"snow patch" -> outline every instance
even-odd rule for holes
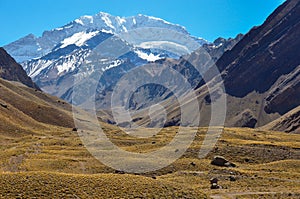
[[[64,29],[65,28],[55,28],[54,30],[60,31]]]
[[[216,46],[215,44],[213,47],[215,49],[219,48],[224,45],[222,44],[224,43],[220,43],[220,44]]]
[[[114,67],[116,67],[122,64],[122,61],[121,60],[118,60],[114,61],[108,66],[104,68],[102,68],[102,70],[103,72]]]
[[[138,45],[138,47],[140,47],[146,49],[156,48],[157,49],[165,49],[166,46],[170,46],[178,48],[182,51],[184,51],[188,53],[191,51],[185,46],[174,42],[168,41],[151,41],[149,42],[144,42]]]
[[[63,29],[68,29],[73,27],[73,25],[67,25],[69,26],[64,26]]]
[[[88,19],[91,21],[94,21],[93,20],[93,16],[92,16],[87,15],[83,16],[83,18]],[[91,22],[91,23],[92,23],[93,22]]]
[[[79,19],[76,19],[75,22],[79,24],[84,25],[83,21]]]
[[[148,54],[144,52],[138,50],[134,52],[139,56],[139,57],[150,62],[151,62],[161,59],[160,55],[155,55],[152,53]]]
[[[112,21],[109,19],[108,14],[104,13],[102,13],[102,17],[101,18],[105,23],[107,26],[113,29],[114,29],[116,28],[112,25]]]
[[[82,46],[85,42],[93,37],[99,33],[99,31],[95,31],[93,32],[82,32],[76,33],[70,37],[63,40],[61,43],[62,44],[60,48],[63,48],[69,45],[74,44],[77,46]]]
[[[171,23],[164,20],[163,19],[151,16],[147,16],[148,18],[153,20],[160,21],[166,24],[170,24],[171,26]]]
[[[53,63],[53,61],[48,60],[44,61],[46,60],[38,60],[33,66],[28,76],[31,76],[29,77],[34,78],[42,72],[40,71],[42,71]]]
[[[113,31],[112,30],[108,30],[102,29],[101,32],[106,33],[113,34]]]
[[[120,25],[124,23],[126,23],[126,19],[124,18],[122,18],[118,16],[119,17],[116,17],[117,20]]]
[[[71,61],[67,62],[63,62],[61,65],[57,65],[56,67],[58,72],[58,75],[64,72],[69,72],[67,71],[74,70],[75,68],[75,63]]]
[[[124,26],[122,26],[122,27],[124,31],[124,32],[128,32],[127,28]]]

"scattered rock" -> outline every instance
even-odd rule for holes
[[[7,109],[8,107],[8,105],[3,103],[0,103],[0,106]]]
[[[78,128],[73,128],[72,131],[77,132],[78,130]]]
[[[181,121],[181,119],[176,117],[174,117],[172,118],[165,123],[164,127],[177,126],[179,126]]]
[[[125,174],[125,172],[123,171],[115,170],[115,173],[118,174]]]
[[[213,160],[211,162],[212,165],[227,167],[236,167],[236,166],[235,164],[230,162],[223,157],[221,156],[215,156]]]
[[[142,117],[138,117],[140,118],[135,118],[131,121],[135,123],[143,119]]]
[[[217,183],[216,185],[215,183],[211,185],[211,189],[220,189],[221,188]]]
[[[193,166],[196,166],[196,163],[193,162],[189,163]]]
[[[232,176],[231,177],[230,175],[229,180],[233,182],[234,181],[236,181],[236,177]]]
[[[109,124],[115,125],[117,123],[109,119],[108,118],[106,122]]]
[[[216,178],[212,178],[211,180],[210,178],[210,183],[213,184],[213,183],[217,184],[219,180]]]
[[[222,187],[218,185],[218,179],[216,178],[212,178],[211,180],[210,178],[211,187],[209,188],[214,189],[219,189]]]

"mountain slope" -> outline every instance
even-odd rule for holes
[[[228,95],[228,113],[227,117],[231,119],[247,110],[253,119],[257,120],[256,126],[261,126],[266,124],[300,105],[300,74],[300,62],[298,55],[300,52],[300,37],[299,39],[300,25],[299,21],[300,15],[300,2],[297,0],[289,0],[284,3],[273,12],[261,26],[253,28],[250,32],[245,35],[242,40],[229,51],[225,52],[223,56],[218,60],[216,64],[221,72],[224,82],[226,91]],[[235,125],[235,121],[230,121],[229,125]]]
[[[0,78],[0,133],[8,136],[12,136],[34,134],[39,133],[39,129],[47,130],[51,129],[48,125],[53,125],[65,127],[72,128],[74,127],[71,109],[71,106],[55,97],[45,94],[38,90],[30,88],[24,85],[19,83],[6,81]]]
[[[296,108],[283,115],[283,116],[272,122],[268,124],[261,128],[265,129],[277,131],[282,131],[292,133],[300,133],[300,106]]]
[[[300,15],[300,2],[297,0],[288,0],[271,14],[262,26],[257,27],[251,30],[232,50],[227,52],[218,60],[217,65],[223,73],[224,81],[226,89],[229,95],[242,98],[252,92],[262,93],[266,94],[265,99],[264,110],[268,113],[276,113],[283,114],[300,105],[299,97],[300,81],[299,73],[300,61],[298,57],[300,52],[299,48],[300,44],[299,34],[300,30],[300,25],[299,21]]]
[[[232,49],[225,52],[216,64],[220,71],[223,79],[227,96],[227,114],[225,126],[252,127],[250,128],[262,126],[278,118],[299,105],[300,101],[299,91],[300,87],[300,61],[298,57],[300,46],[300,37],[299,39],[300,25],[299,21],[300,15],[300,2],[295,0],[289,0],[275,10],[261,26],[254,28],[241,39]],[[201,78],[195,92],[198,93],[197,99],[200,105],[201,119],[201,126],[208,126],[210,119],[212,98],[218,98],[218,93],[209,93],[205,84],[206,83],[214,85],[216,80],[215,72],[211,76],[211,69],[206,74],[206,82]],[[167,111],[171,113],[168,117],[168,123],[180,125],[180,106],[172,104],[167,106]],[[142,124],[149,124],[151,121],[146,117],[142,120],[138,121]],[[192,115],[196,110],[191,106],[188,114]],[[197,63],[197,56],[193,57],[190,57]],[[172,101],[168,100],[163,103],[168,104]],[[178,68],[186,66],[181,64]],[[145,110],[144,114],[148,113]]]
[[[0,48],[0,78],[2,78],[11,81],[15,81],[20,82],[30,87],[37,89],[39,89],[39,87],[32,81],[30,77],[28,77],[25,71],[22,67],[22,66],[17,63],[16,62],[3,48]]]

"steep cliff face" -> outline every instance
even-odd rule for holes
[[[266,93],[264,110],[268,113],[276,113],[283,114],[300,104],[300,80],[299,76],[300,64],[299,53],[300,55],[300,40],[299,36],[300,30],[300,2],[297,0],[291,0],[286,2],[277,9],[268,18],[263,25],[252,29],[231,51],[228,51],[218,60],[217,65],[223,74],[226,90],[229,95],[242,98],[252,92],[262,93]]]
[[[15,81],[20,82],[27,86],[32,88],[39,89],[38,87],[31,79],[26,73],[22,66],[17,63],[16,62],[3,48],[0,48],[0,78],[2,78],[11,81]]]
[[[203,47],[210,55],[212,59],[216,62],[224,53],[225,52],[230,50],[243,38],[243,34],[239,34],[234,38],[227,38],[229,39],[221,38],[221,37],[217,39],[212,43],[204,44]]]
[[[296,133],[300,134],[300,106],[298,106],[298,107],[290,111],[281,117],[274,121],[273,121],[262,128],[264,129],[278,131],[283,131],[291,133]]]

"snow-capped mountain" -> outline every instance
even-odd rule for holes
[[[12,43],[4,47],[18,62],[20,62],[27,73],[37,84],[40,88],[46,92],[71,101],[71,95],[74,76],[80,70],[83,77],[87,77],[97,72],[103,73],[101,87],[99,92],[103,92],[108,88],[114,85],[123,74],[137,66],[165,58],[178,58],[183,55],[192,52],[202,45],[207,43],[205,40],[191,36],[184,27],[170,23],[162,19],[143,15],[139,15],[130,17],[122,17],[114,16],[101,12],[93,16],[83,16],[61,27],[49,31],[45,31],[41,37],[36,37],[31,34]],[[107,49],[111,48],[111,42],[118,46],[112,50],[126,49],[125,53],[116,57],[110,56],[115,52],[109,52]],[[106,49],[101,50],[98,46],[106,41]],[[171,37],[173,33],[179,34],[179,37]],[[101,56],[92,57],[91,54],[101,54]],[[97,64],[87,64],[88,61]],[[190,46],[188,41],[193,41]],[[166,41],[165,37],[170,38]]]
[[[17,62],[21,62],[36,58],[41,57],[51,52],[58,44],[63,44],[63,47],[69,44],[81,45],[86,40],[91,38],[99,33],[99,32],[113,34],[118,34],[139,28],[161,28],[178,32],[190,36],[184,27],[170,23],[164,20],[157,18],[143,15],[139,15],[130,17],[122,17],[114,16],[101,12],[93,16],[83,16],[63,26],[49,31],[45,31],[41,37],[36,37],[31,34],[3,47],[16,59]],[[200,38],[193,38],[202,45],[207,42]],[[92,32],[86,32],[90,30],[95,30]],[[80,37],[80,41],[75,39]]]
[[[139,48],[129,44],[109,33],[94,31],[77,33],[70,37],[65,39],[48,54],[40,58],[30,60],[22,63],[24,68],[29,75],[44,91],[65,99],[71,101],[71,97],[65,97],[67,96],[66,92],[69,92],[73,85],[73,76],[77,74],[80,70],[84,78],[99,72],[104,74],[104,79],[108,79],[117,81],[119,77],[127,71],[142,64],[144,64],[166,57],[172,56],[170,53],[161,51],[159,53],[155,50]],[[117,58],[105,55],[101,50],[107,50],[105,49],[96,49],[95,46],[109,38],[117,42],[119,46],[126,48],[128,52]],[[107,81],[104,85],[103,90],[111,85],[115,82],[111,81]],[[101,56],[93,57],[93,53],[101,53]],[[106,74],[109,74],[109,78],[105,78]],[[93,38],[89,36],[93,34]],[[96,64],[88,64],[92,62]],[[109,70],[111,72],[104,73]]]

